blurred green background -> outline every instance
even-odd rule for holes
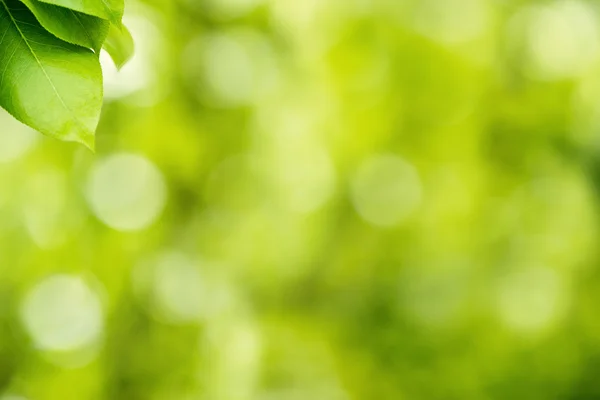
[[[94,155],[80,146],[45,139],[0,113],[0,399],[258,400],[600,399],[600,219],[600,7],[595,1],[459,0],[149,0],[143,3],[128,0],[125,20],[137,43],[135,59],[118,73],[103,54],[106,100]]]

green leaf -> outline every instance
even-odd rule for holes
[[[71,9],[77,11],[90,15],[102,18],[110,21],[114,24],[119,27],[122,25],[122,18],[124,11],[124,0],[40,0],[42,2]]]
[[[33,13],[43,27],[58,38],[70,43],[93,49],[97,52],[99,52],[108,33],[110,23],[106,20],[66,8],[47,4],[37,0],[21,0]]]
[[[38,22],[32,13],[16,0],[0,0],[0,105],[20,121],[47,135],[64,140],[80,142],[93,149],[94,145],[94,133],[99,119],[102,102],[102,75],[98,57],[90,50],[64,42],[47,32]]]
[[[134,50],[134,42],[130,32],[124,25],[119,29],[112,25],[111,26],[108,35],[104,44],[104,48],[111,57],[118,69],[122,68],[132,57]]]

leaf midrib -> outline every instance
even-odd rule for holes
[[[48,81],[54,92],[64,108],[66,109],[71,116],[73,121],[75,121],[80,127],[85,128],[81,123],[74,115],[74,114],[64,101],[62,97],[59,93],[54,83],[46,71],[43,65],[30,45],[28,39],[21,30],[16,19],[13,16],[11,11],[4,0],[0,0],[11,20],[18,32],[23,41],[36,61],[41,70]],[[84,129],[85,132],[88,129]]]
[[[115,13],[112,8],[112,7],[108,2],[107,0],[102,0],[102,2],[107,10],[109,15],[110,16],[114,18],[116,14]],[[120,14],[120,13],[121,12],[117,13]]]
[[[75,11],[71,9],[69,9],[69,10],[77,21],[85,33],[87,37],[90,41],[90,44],[94,47],[96,46],[95,42],[85,26],[84,25]]]

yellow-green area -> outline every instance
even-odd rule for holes
[[[148,0],[143,3],[127,0],[124,21],[135,41],[135,57],[119,72],[102,53],[105,104],[96,138],[96,154],[80,146],[43,137],[0,113],[0,400],[591,400],[600,398],[600,219],[600,9],[594,0]]]

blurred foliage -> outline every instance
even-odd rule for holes
[[[129,1],[125,21],[137,43],[135,58],[118,74],[104,56],[106,103],[98,134],[97,154],[38,136],[0,115],[0,268],[0,382],[4,400],[85,399],[336,400],[365,399],[600,399],[597,368],[600,363],[600,257],[596,247],[599,236],[600,10],[594,1],[455,0],[150,0],[143,4]]]

